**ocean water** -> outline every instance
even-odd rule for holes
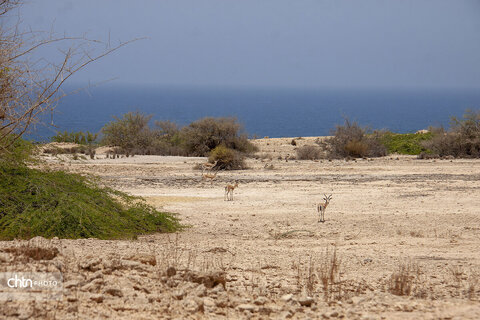
[[[233,116],[241,122],[249,136],[290,137],[329,135],[336,125],[343,123],[344,117],[358,121],[361,125],[376,129],[386,129],[401,133],[414,132],[432,125],[448,127],[451,116],[461,117],[467,108],[480,110],[480,90],[385,90],[304,89],[216,88],[115,86],[111,84],[90,89],[65,97],[58,105],[53,113],[46,114],[42,124],[37,124],[27,137],[42,141],[48,140],[57,130],[61,131],[66,130],[99,132],[104,124],[129,111],[140,111],[147,114],[152,114],[154,120],[171,120],[182,126],[206,116],[218,117]]]

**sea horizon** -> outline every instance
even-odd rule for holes
[[[382,129],[400,133],[408,133],[434,126],[448,127],[451,117],[462,117],[466,109],[480,109],[480,90],[473,88],[341,88],[330,87],[306,88],[201,86],[166,86],[115,84],[108,83],[100,86],[81,89],[78,93],[67,96],[60,101],[52,113],[43,114],[42,124],[37,124],[26,137],[39,141],[47,141],[58,131],[82,131],[99,132],[104,125],[127,112],[136,111],[153,115],[152,120],[170,120],[182,126],[205,117],[235,117],[244,127],[249,136],[280,138],[278,137],[321,136],[330,135],[335,126],[343,124],[345,118],[372,129]],[[63,89],[67,92],[83,87],[70,85]]]

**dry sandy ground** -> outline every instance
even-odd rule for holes
[[[158,234],[141,237],[135,241],[65,240],[33,239],[43,246],[59,248],[59,255],[52,260],[23,263],[23,267],[44,270],[62,270],[65,280],[65,298],[60,302],[25,302],[11,301],[1,307],[4,317],[25,319],[33,315],[40,318],[76,319],[234,318],[355,319],[480,319],[480,160],[419,160],[409,156],[394,156],[377,159],[314,161],[279,160],[296,153],[290,139],[255,139],[261,158],[248,160],[249,170],[219,173],[213,183],[202,181],[200,171],[193,169],[194,164],[205,162],[204,158],[137,156],[129,158],[74,161],[49,160],[51,166],[66,168],[71,171],[97,174],[108,185],[145,198],[160,209],[178,213],[183,222],[192,227],[176,235]],[[316,204],[322,200],[323,194],[332,194],[333,198],[326,212],[326,223],[317,223]],[[334,275],[335,283],[326,289],[322,280],[331,266],[334,251],[339,272]],[[240,184],[234,192],[234,201],[224,201],[224,185],[236,181]],[[13,253],[0,253],[2,270],[15,268]],[[312,144],[315,138],[297,139],[297,146]],[[1,242],[2,247],[19,246],[25,242]],[[404,285],[402,295],[397,295],[400,283]],[[266,164],[273,164],[273,168],[265,169]]]

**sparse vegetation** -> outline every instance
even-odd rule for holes
[[[103,144],[120,147],[122,153],[131,154],[179,155],[186,156],[210,156],[213,161],[220,160],[222,169],[238,169],[244,167],[243,159],[245,155],[257,151],[256,147],[248,141],[247,136],[241,133],[241,127],[234,118],[205,118],[194,122],[187,126],[180,129],[175,123],[168,121],[156,121],[154,130],[148,126],[151,116],[149,116],[137,112],[124,114],[122,118],[118,118],[101,128],[104,135]]]
[[[346,118],[343,126],[337,126],[333,136],[320,143],[322,145],[327,149],[331,158],[344,158],[351,157],[355,158],[384,156],[387,154],[387,150],[381,142],[381,132],[375,132],[368,134],[368,130],[359,126],[358,122],[351,122]]]
[[[92,145],[96,140],[98,136],[98,134],[94,134],[88,131],[84,133],[84,132],[80,131],[76,132],[71,132],[66,131],[62,132],[57,132],[57,134],[51,138],[52,141],[62,143],[60,142],[74,143],[84,145]]]
[[[332,253],[327,248],[318,268],[318,276],[323,288],[323,293],[325,301],[340,300],[344,297],[345,293],[343,291],[342,281],[340,275],[341,261],[338,256],[336,246]]]
[[[448,131],[442,128],[431,128],[432,135],[432,139],[424,142],[423,146],[441,157],[450,156],[457,158],[480,158],[480,111],[467,110],[467,111],[462,119],[452,118],[451,123],[451,127]]]
[[[425,294],[421,289],[421,285],[420,276],[422,273],[421,269],[418,264],[408,261],[406,262],[401,262],[398,267],[398,268],[391,276],[388,283],[388,291],[394,295],[403,296],[409,296],[413,294],[417,296]]]
[[[319,147],[311,145],[307,145],[297,148],[296,152],[297,154],[296,158],[299,160],[316,160],[321,158],[322,156],[322,149]]]

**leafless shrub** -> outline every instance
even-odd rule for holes
[[[0,1],[0,17],[4,19],[0,31],[0,152],[4,153],[25,133],[32,123],[38,122],[41,114],[47,111],[52,111],[57,101],[67,94],[60,90],[63,84],[73,75],[93,62],[127,44],[122,42],[116,47],[104,49],[104,45],[96,40],[92,40],[82,37],[78,38],[65,36],[57,37],[53,34],[30,31],[24,32],[21,24],[8,20],[8,13],[20,5],[22,1],[10,0]],[[45,59],[33,59],[32,55],[41,48],[58,46],[59,51],[63,53],[62,59],[56,62]]]
[[[385,146],[380,141],[381,132],[375,132],[367,134],[368,129],[360,127],[357,122],[351,122],[346,118],[343,126],[337,126],[332,138],[324,139],[326,140],[317,142],[317,143],[324,146],[329,152],[329,156],[333,158],[341,158],[352,157],[356,158],[385,156],[387,153]]]
[[[457,158],[476,158],[480,157],[480,110],[467,110],[462,119],[458,119],[454,117],[451,120],[451,128],[447,131],[442,128],[428,128],[432,133],[432,139],[423,142],[423,146],[431,151],[441,157],[451,156]]]
[[[79,146],[69,147],[63,148],[55,146],[46,148],[42,151],[45,152],[43,153],[55,155],[62,154],[85,154],[90,155],[91,153],[95,154],[95,149],[91,147],[89,147],[82,145],[77,145]]]
[[[421,279],[422,271],[419,265],[410,261],[405,262],[401,262],[398,267],[398,268],[391,276],[388,283],[388,291],[395,295],[404,296],[408,296],[413,295],[420,298],[425,298],[427,294],[425,287],[425,279]]]
[[[295,139],[292,139],[291,141],[291,145],[296,146],[297,144]]]
[[[305,291],[309,296],[313,296],[316,292],[316,286],[318,282],[316,271],[316,261],[309,255],[307,265],[305,268],[302,268],[302,262],[299,257],[298,263],[294,263],[293,266],[297,271],[296,279],[297,283],[297,288],[298,292]]]
[[[323,288],[323,293],[325,301],[342,300],[345,296],[343,285],[341,278],[341,261],[338,256],[336,246],[332,253],[327,248],[318,268],[317,273]]]
[[[426,152],[422,152],[416,157],[419,159],[427,159],[425,160],[432,159],[439,159],[440,157],[440,155],[436,154],[431,154]]]
[[[310,145],[307,145],[300,147],[296,150],[297,156],[296,158],[300,160],[316,160],[321,158],[322,156],[322,151],[320,147]]]

